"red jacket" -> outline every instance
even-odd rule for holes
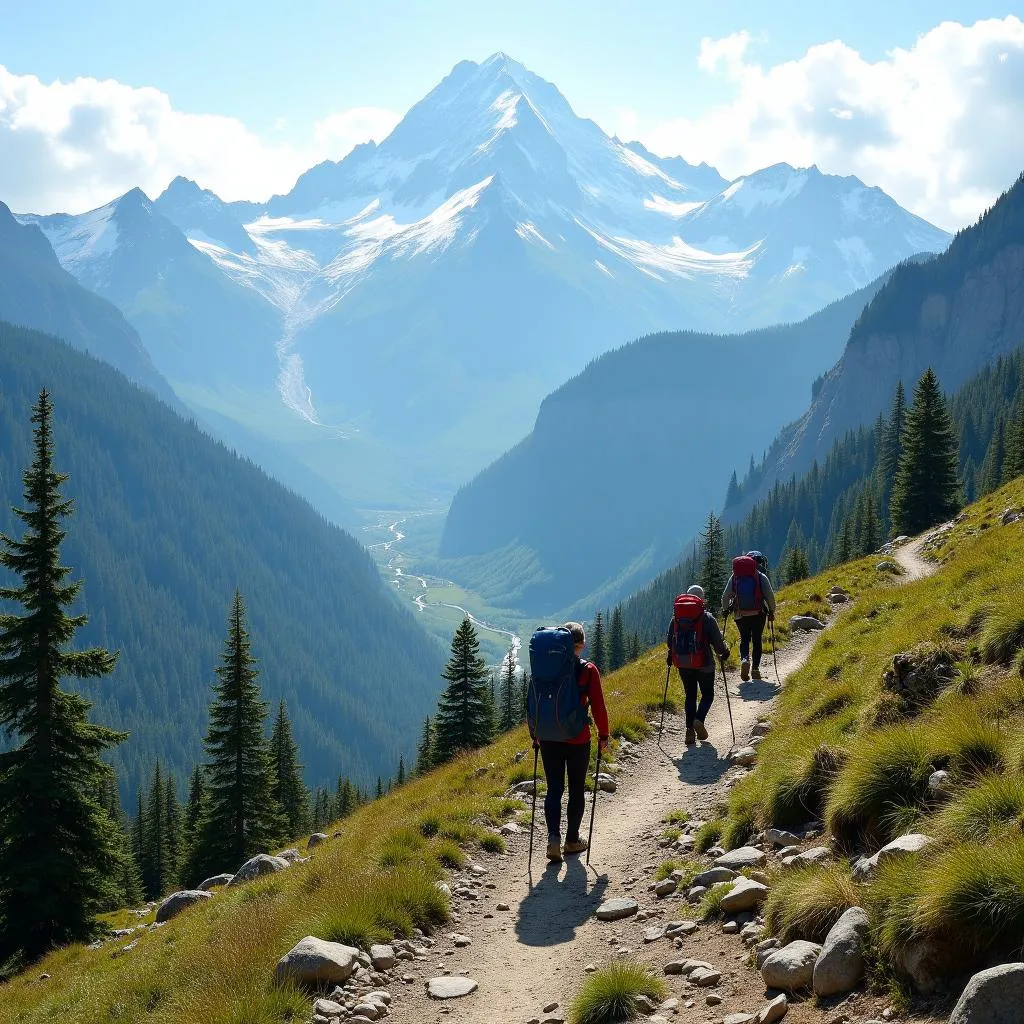
[[[587,662],[579,677],[579,683],[581,690],[581,704],[585,704],[589,701],[591,712],[600,738],[607,738],[609,734],[609,727],[607,711],[604,699],[600,673],[597,667],[591,662]],[[577,736],[568,742],[574,744],[583,744],[591,741],[591,732],[589,722]]]

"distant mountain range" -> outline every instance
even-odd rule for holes
[[[407,115],[382,144],[362,144],[340,162],[324,162],[302,175],[289,193],[263,204],[229,203],[179,178],[153,203],[137,189],[88,215],[32,217],[52,242],[60,261],[81,283],[114,302],[139,332],[157,368],[191,407],[235,420],[273,440],[351,499],[409,501],[447,494],[527,431],[543,396],[602,352],[644,332],[679,328],[731,332],[801,318],[872,281],[912,253],[944,249],[949,237],[861,181],[778,164],[728,183],[711,167],[653,155],[636,143],[623,143],[576,114],[556,88],[501,53],[480,64],[463,61]]]

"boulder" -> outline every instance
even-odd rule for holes
[[[1018,1024],[1024,1014],[1024,962],[1004,964],[982,971],[971,978],[951,1014],[948,1024]]]
[[[201,890],[208,890],[217,887],[227,885],[234,876],[230,873],[222,873],[203,880],[197,888]]]
[[[762,721],[757,723],[751,728],[751,736],[762,737],[767,736],[772,727],[772,723],[769,721]]]
[[[719,984],[722,976],[721,972],[713,968],[703,966],[699,966],[686,973],[690,982],[699,987],[713,987]]]
[[[895,574],[900,574],[902,570],[899,564],[889,559],[884,559],[876,564],[876,571],[885,572]]]
[[[919,709],[931,704],[939,694],[957,679],[958,675],[951,653],[932,644],[923,644],[913,650],[895,655],[892,660],[892,667],[884,673],[882,689],[900,695],[913,709]]]
[[[597,783],[600,790],[604,792],[612,793],[616,792],[617,787],[617,783],[614,777],[605,773],[601,773],[597,778]]]
[[[847,910],[829,931],[813,970],[813,991],[820,996],[828,996],[846,993],[855,988],[863,978],[865,969],[864,948],[869,930],[869,919],[864,910],[857,906]]]
[[[788,997],[784,994],[780,994],[762,1007],[760,1009],[755,1016],[756,1024],[775,1024],[787,1014],[788,1010]]]
[[[939,769],[935,771],[929,776],[928,783],[928,789],[930,794],[934,796],[940,796],[948,793],[952,785],[952,777],[948,771]]]
[[[444,1000],[464,997],[477,990],[478,984],[474,979],[458,976],[443,976],[430,979],[427,985],[429,997],[436,999]]]
[[[932,839],[926,835],[918,833],[912,833],[897,838],[879,850],[873,859],[876,865],[880,865],[887,860],[918,853],[931,843]]]
[[[790,630],[816,631],[825,629],[825,624],[813,616],[798,615],[790,617],[789,624]]]
[[[604,901],[598,908],[595,915],[599,920],[606,921],[619,920],[636,914],[639,908],[636,899],[628,898],[614,898]]]
[[[757,757],[757,752],[755,747],[751,746],[745,746],[733,752],[729,757],[733,765],[749,766],[755,764]]]
[[[768,887],[762,883],[741,877],[721,900],[720,907],[727,915],[753,909],[763,902],[768,892]]]
[[[315,832],[308,837],[307,844],[307,849],[311,849],[328,840],[327,834],[322,832]]]
[[[369,955],[374,970],[379,972],[393,969],[397,963],[396,953],[393,947],[389,944],[373,944],[370,949]]]
[[[162,901],[156,912],[155,919],[157,923],[162,923],[171,919],[184,910],[196,904],[212,898],[211,892],[200,889],[198,890],[184,890],[172,894]]]
[[[675,880],[669,878],[658,882],[653,887],[653,891],[657,897],[662,897],[675,893],[677,884]]]
[[[296,848],[290,848],[280,852],[277,856],[279,858],[285,860],[290,864],[300,863],[305,860]]]
[[[916,941],[901,953],[898,964],[909,978],[915,990],[926,997],[947,991],[955,977],[965,971],[965,952],[962,942],[952,939],[939,939],[932,937],[926,937]]]
[[[1000,520],[1002,525],[1009,525],[1017,522],[1024,518],[1024,509],[1009,507],[1003,511]]]
[[[258,854],[243,864],[228,883],[229,887],[247,882],[264,875],[275,873],[290,867],[289,860],[264,854]]]
[[[511,821],[504,824],[498,830],[501,835],[506,836],[512,836],[524,834],[525,830],[515,822]]]
[[[718,857],[715,863],[716,867],[723,867],[736,870],[747,867],[758,867],[765,863],[766,858],[763,851],[754,847],[745,846],[725,853]]]
[[[694,877],[691,884],[694,886],[708,888],[720,882],[729,881],[737,877],[737,872],[725,867],[714,867],[698,874]]]
[[[357,968],[359,950],[349,946],[320,939],[313,936],[307,936],[294,946],[277,964],[275,975],[277,982],[292,980],[298,983],[312,986],[343,985]]]
[[[849,601],[848,595],[841,593],[830,593],[828,596],[829,601],[834,605],[842,604]]]
[[[820,847],[811,848],[796,855],[794,859],[795,864],[799,865],[810,864],[818,864],[826,862],[831,859],[832,855],[828,847]]]
[[[789,992],[802,990],[810,987],[812,983],[814,966],[822,946],[803,940],[797,940],[772,952],[766,959],[761,968],[761,975],[767,987]]]

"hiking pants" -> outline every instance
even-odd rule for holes
[[[572,743],[549,741],[542,741],[540,750],[547,786],[544,807],[549,842],[559,841],[561,834],[561,802],[568,777],[568,789],[566,842],[580,839],[579,830],[584,814],[586,786],[591,746],[590,741],[583,743]]]
[[[703,722],[711,708],[714,698],[714,690],[715,676],[714,671],[707,673],[699,670],[678,668],[679,674],[681,679],[685,697],[685,717],[687,729],[692,729],[694,720],[698,719]],[[700,692],[700,700],[698,705],[698,688]]]
[[[741,660],[748,660],[752,640],[753,652],[752,668],[758,668],[762,657],[762,643],[767,617],[764,613],[756,615],[737,617],[736,622],[740,635],[740,654]]]

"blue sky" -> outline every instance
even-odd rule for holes
[[[155,195],[179,172],[227,197],[260,199],[289,187],[297,174],[320,159],[339,159],[358,141],[380,138],[461,59],[481,60],[500,49],[557,85],[579,114],[626,138],[637,138],[659,153],[711,162],[730,178],[780,160],[858,176],[889,191],[904,205],[949,229],[971,221],[1024,168],[1024,26],[1007,4],[968,0],[864,0],[835,4],[730,0],[714,3],[601,0],[585,4],[530,0],[503,5],[436,0],[428,4],[380,0],[361,4],[308,0],[288,5],[257,0],[182,0],[169,4],[66,0],[0,0],[0,198],[17,210],[86,210],[137,184]]]

